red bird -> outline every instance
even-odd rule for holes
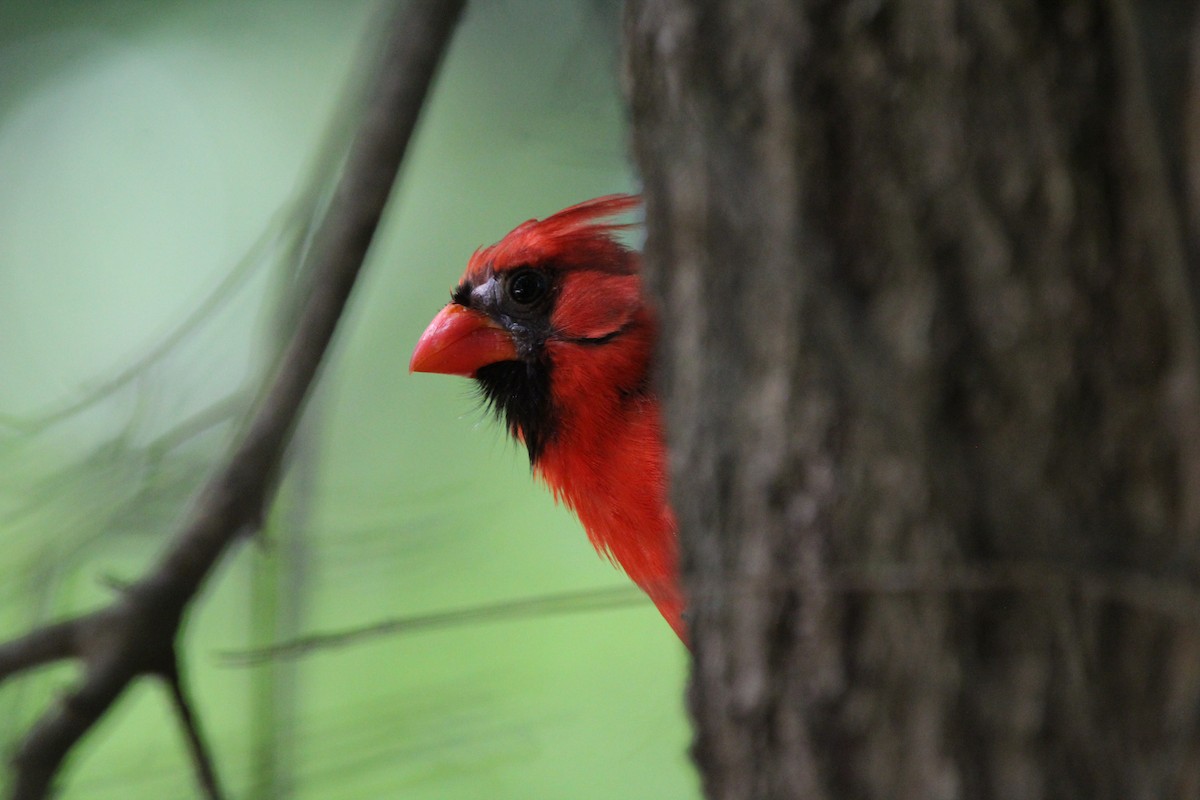
[[[504,420],[511,434],[527,447],[533,472],[576,513],[596,550],[612,559],[644,590],[680,638],[686,641],[682,596],[677,583],[676,522],[668,502],[666,460],[659,404],[651,388],[650,371],[656,333],[654,314],[641,297],[640,256],[616,240],[615,233],[628,226],[604,221],[638,206],[637,196],[613,195],[580,203],[545,219],[524,222],[495,244],[475,251],[449,303],[435,317],[416,344],[409,370],[474,377],[487,404]]]

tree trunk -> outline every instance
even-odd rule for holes
[[[1041,798],[1090,800],[1200,796],[1200,399],[1197,387],[1197,335],[1187,274],[1189,214],[1164,165],[1180,161],[1155,127],[1134,20],[1123,0],[1054,3],[902,0],[839,2],[633,0],[627,15],[627,77],[636,157],[646,185],[648,282],[663,314],[660,365],[695,653],[691,704],[698,731],[694,754],[711,798]]]

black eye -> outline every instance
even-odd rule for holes
[[[528,306],[538,302],[547,294],[549,287],[549,281],[546,275],[541,272],[531,269],[522,269],[513,274],[506,282],[506,291],[510,299],[519,305]]]

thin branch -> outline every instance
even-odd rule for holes
[[[29,435],[36,435],[106,398],[140,377],[149,368],[166,356],[204,324],[213,312],[232,297],[283,242],[285,246],[282,256],[285,263],[299,252],[309,249],[315,222],[327,203],[325,180],[345,155],[346,143],[351,137],[350,121],[365,101],[361,95],[362,73],[370,67],[361,63],[351,73],[348,86],[341,92],[338,105],[311,161],[304,186],[271,216],[264,229],[237,263],[179,324],[164,336],[149,352],[98,385],[83,388],[83,394],[58,408],[34,417],[29,417],[0,413],[0,426]]]
[[[216,773],[215,762],[203,736],[183,684],[177,662],[162,676],[171,694],[172,702],[184,731],[189,750],[200,786],[208,800],[221,800],[224,796],[220,788]]]
[[[165,654],[172,654],[186,609],[231,544],[242,534],[258,528],[275,488],[284,452],[378,225],[430,84],[463,6],[461,0],[412,0],[392,23],[359,129],[311,252],[311,289],[287,347],[239,446],[208,482],[181,527],[153,567],[109,607],[51,627],[74,630],[77,652],[68,649],[66,634],[22,637],[12,653],[32,652],[34,656],[14,657],[15,672],[67,653],[81,657],[87,668],[80,684],[41,718],[24,740],[14,759],[14,799],[35,800],[46,797],[64,757],[138,676],[162,673]]]
[[[823,588],[835,594],[905,595],[1002,592],[1077,591],[1087,597],[1200,625],[1200,586],[1160,576],[1123,571],[1106,574],[1047,562],[1024,561],[953,565],[874,564],[833,566]],[[262,648],[219,654],[229,666],[251,666],[278,659],[299,658],[316,652],[344,647],[381,637],[457,627],[482,622],[511,621],[533,617],[593,612],[642,604],[645,597],[631,585],[502,602],[490,605],[391,618],[347,629],[309,634]],[[748,592],[763,591],[762,583],[756,583]]]
[[[463,3],[427,1],[411,3],[379,69],[381,79],[365,109],[365,116],[313,252],[320,268],[314,271],[311,292],[271,385],[240,444],[225,467],[208,484],[190,524],[161,559],[155,571],[171,580],[177,591],[192,595],[238,532],[259,528],[286,444],[335,329],[388,198],[390,190],[433,73]]]
[[[136,676],[136,670],[118,656],[91,666],[83,682],[73,691],[58,700],[33,727],[13,757],[14,776],[11,800],[41,800],[49,795],[54,778],[62,761],[73,746],[106,712],[120,696]]]
[[[238,389],[221,398],[170,428],[159,435],[145,446],[145,450],[152,459],[160,457],[189,440],[205,433],[213,428],[237,418],[239,412],[248,401],[248,394],[242,389]]]
[[[222,658],[231,666],[251,666],[277,659],[302,657],[316,651],[332,649],[384,636],[441,629],[482,622],[510,621],[555,615],[585,613],[645,604],[644,596],[632,586],[623,586],[522,599],[483,606],[392,618],[349,629],[311,634],[259,649],[223,653]]]
[[[41,627],[15,639],[0,644],[0,684],[10,676],[47,664],[77,656],[77,634],[81,620],[73,619]]]
[[[169,354],[210,317],[213,311],[227,301],[246,282],[263,260],[262,256],[275,244],[283,233],[284,222],[290,215],[290,209],[283,209],[275,214],[265,230],[236,265],[182,321],[156,344],[151,351],[123,369],[114,376],[88,389],[79,397],[54,410],[33,418],[24,418],[0,413],[0,425],[28,434],[39,433],[106,398],[138,378],[151,366]]]

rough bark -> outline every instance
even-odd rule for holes
[[[695,651],[691,704],[698,731],[694,755],[712,798],[1151,798],[1200,796],[1200,407],[1195,323],[1187,279],[1186,214],[1167,177],[1162,138],[1155,127],[1134,20],[1122,0],[1059,3],[892,0],[871,3],[633,0],[627,13],[626,70],[636,158],[646,185],[648,281],[663,314],[661,371]]]

